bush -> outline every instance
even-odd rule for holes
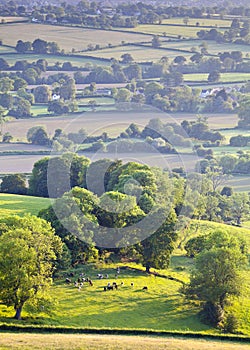
[[[224,322],[223,326],[223,330],[228,333],[236,333],[237,331],[238,325],[239,327],[239,322],[237,318],[234,314],[230,313],[231,314],[228,314]]]

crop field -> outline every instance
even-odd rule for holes
[[[37,125],[41,125],[45,126],[49,134],[53,136],[55,129],[60,127],[66,132],[77,131],[81,128],[84,128],[90,134],[95,135],[107,131],[112,136],[118,136],[120,132],[124,130],[130,123],[136,123],[140,126],[145,126],[151,118],[160,118],[165,123],[175,122],[180,123],[184,120],[196,120],[196,114],[188,113],[180,113],[170,114],[162,112],[156,109],[152,109],[151,111],[141,112],[126,112],[120,111],[106,112],[91,112],[69,115],[37,118],[19,119],[15,119],[11,120],[4,125],[4,132],[10,132],[11,135],[16,138],[21,139],[25,137],[29,128]],[[238,119],[236,114],[218,114],[204,114],[208,119],[209,126],[214,129],[227,128],[233,128],[237,125]]]
[[[92,29],[71,27],[36,24],[25,23],[21,24],[1,25],[1,38],[4,44],[15,46],[17,41],[20,39],[24,41],[33,41],[38,38],[48,41],[53,41],[57,42],[60,48],[65,50],[66,53],[71,52],[73,48],[78,51],[86,49],[88,44],[106,46],[110,43],[114,45],[120,44],[122,41],[129,42],[133,42],[150,41],[150,36],[146,35],[112,31],[108,31],[96,29]]]
[[[58,62],[62,64],[64,62],[71,62],[72,65],[76,65],[82,67],[89,66],[89,65],[93,66],[98,65],[109,65],[109,62],[96,58],[96,59],[91,57],[85,58],[87,57],[80,57],[72,55],[68,56],[69,55],[61,56],[53,55],[39,54],[41,55],[33,54],[11,54],[5,53],[7,54],[1,54],[0,57],[6,60],[9,64],[13,65],[17,61],[23,60],[27,60],[29,62],[33,62],[38,60],[39,59],[46,59],[49,65],[53,65]],[[55,74],[58,72],[54,71],[53,73]]]
[[[148,47],[136,46],[132,45],[130,46],[125,45],[127,46],[106,49],[94,51],[93,54],[96,57],[103,58],[107,58],[109,59],[114,58],[119,60],[124,53],[130,53],[135,61],[140,62],[155,61],[159,61],[162,56],[166,56],[170,58],[175,58],[179,53],[173,50],[173,52],[171,49],[165,50],[163,48],[155,49],[149,46]],[[182,55],[188,58],[193,54],[191,53],[183,53]],[[146,49],[146,53],[145,55],[145,51]]]
[[[240,73],[234,72],[232,73],[223,73],[221,74],[219,82],[231,82],[246,81],[250,80],[250,73]],[[202,82],[207,80],[208,76],[208,74],[206,73],[195,73],[191,74],[184,74],[184,81]]]
[[[188,18],[188,26],[196,26],[197,21],[198,22],[200,26],[213,27],[230,27],[232,22],[231,20],[222,19],[204,18],[199,19],[195,18]],[[167,19],[163,19],[162,21],[162,24],[172,24],[180,25],[184,25],[183,18],[171,18]],[[199,26],[196,27],[199,29]]]
[[[29,213],[33,215],[37,215],[40,210],[46,208],[51,204],[51,200],[47,198],[43,198],[30,196],[23,196],[19,195],[7,194],[0,193],[0,215],[1,217],[5,216],[14,215],[21,215],[21,216],[26,214]]]
[[[0,344],[0,349],[9,350],[9,349],[13,350],[20,349],[25,350],[30,349],[39,350],[43,350],[47,349],[52,350],[66,350],[70,349],[85,350],[134,350],[135,348],[138,350],[178,350],[182,349],[189,350],[198,350],[202,349],[211,350],[248,350],[250,345],[242,343],[230,341],[220,341],[188,339],[174,337],[136,336],[100,335],[60,334],[37,334],[19,333],[1,333]]]

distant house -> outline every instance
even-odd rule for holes
[[[60,95],[54,94],[52,96],[52,101],[55,101],[60,99]]]
[[[100,95],[111,96],[112,93],[111,89],[105,88],[99,88],[97,89],[96,89],[95,93],[96,95]]]

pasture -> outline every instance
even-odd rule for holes
[[[239,82],[246,81],[250,80],[250,73],[241,73],[235,72],[231,73],[222,73],[220,76],[219,83],[235,82]],[[195,73],[191,74],[184,74],[184,81],[189,82],[202,82],[207,81],[208,75],[207,73]]]
[[[5,53],[12,53],[10,52],[14,53],[17,51],[14,49],[14,48],[6,46],[0,46],[0,53],[1,55]]]
[[[166,47],[170,49],[172,48],[176,49],[187,50],[192,51],[194,47],[199,53],[200,49],[200,45],[205,42],[207,46],[207,50],[209,54],[219,55],[217,54],[219,53],[226,52],[230,52],[235,50],[240,51],[244,54],[242,55],[245,56],[250,53],[249,52],[249,47],[248,45],[238,44],[237,45],[230,43],[216,43],[215,41],[197,40],[183,40],[179,41],[162,41],[162,46],[160,47]]]
[[[34,54],[30,53],[26,54],[17,54],[19,53],[13,54],[3,53],[0,57],[1,57],[7,61],[10,65],[14,65],[16,61],[26,60],[26,61],[30,62],[34,62],[38,60],[39,59],[46,59],[49,65],[62,64],[65,62],[69,62],[73,65],[75,65],[81,67],[92,67],[96,65],[109,65],[109,62],[97,58],[87,57],[82,56],[82,57],[71,55],[64,55],[64,56],[45,54]],[[52,71],[55,75],[58,71]]]
[[[202,349],[211,350],[246,350],[250,348],[248,344],[224,341],[220,341],[188,339],[173,337],[125,336],[99,335],[87,334],[89,335],[71,334],[41,334],[19,333],[1,333],[0,344],[0,349],[9,350],[7,349],[15,350],[20,349],[25,350],[30,349],[39,350],[43,350],[47,349],[52,350],[66,350],[70,349],[83,350],[107,350],[134,350],[136,345],[136,350],[178,350],[182,349],[189,350],[198,350]]]
[[[128,45],[120,47],[110,48],[94,51],[93,54],[95,57],[102,58],[107,58],[109,59],[114,58],[120,61],[122,54],[129,53],[133,57],[134,61],[139,62],[159,61],[162,56],[166,56],[171,59],[174,59],[179,53],[173,50],[169,49],[162,49],[164,48],[155,49],[149,46],[143,46]],[[186,58],[190,57],[193,53],[183,53],[182,55],[186,57]],[[147,53],[145,56],[145,49]]]
[[[197,32],[200,30],[199,27],[185,26],[163,25],[165,24],[142,24],[140,25],[139,25],[135,28],[131,28],[130,31],[154,35],[158,35],[167,37],[168,36],[176,38],[180,37],[189,38],[197,38]],[[126,28],[118,28],[122,31],[126,31]]]
[[[79,51],[86,49],[89,44],[94,45],[98,44],[102,47],[108,45],[109,43],[113,45],[121,44],[122,41],[129,43],[145,41],[150,41],[151,39],[150,35],[145,35],[114,31],[108,31],[96,29],[69,27],[26,23],[21,24],[17,24],[1,25],[1,38],[4,44],[15,46],[17,41],[20,39],[24,41],[33,41],[38,38],[48,41],[55,41],[61,49],[64,49],[66,53],[72,52],[72,49]]]
[[[30,196],[7,194],[0,193],[0,216],[2,217],[12,215],[21,215],[21,216],[26,214],[29,213],[33,215],[37,215],[40,210],[46,208],[50,205],[51,201],[50,199]]]
[[[188,18],[188,23],[187,27],[190,26],[196,26],[198,30],[200,26],[211,27],[219,27],[217,28],[224,27],[230,27],[232,22],[233,21],[225,19],[205,18]],[[183,23],[184,18],[178,18],[174,17],[176,18],[163,19],[161,24],[178,25],[184,25],[184,21]],[[196,25],[198,21],[199,25],[199,26]]]

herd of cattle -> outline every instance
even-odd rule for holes
[[[76,280],[75,277],[75,273],[71,272],[67,278],[65,279],[65,283],[69,285],[74,285],[80,292],[82,288],[86,284],[92,287],[94,285],[92,280],[88,277],[86,277],[84,273],[80,273],[78,278]],[[103,291],[116,290],[118,290],[119,287],[123,287],[124,286],[124,282],[122,280],[119,284],[116,282],[107,282],[107,284],[103,286]],[[97,279],[108,279],[110,275],[97,274]],[[118,268],[117,268],[115,276],[116,279],[120,273],[120,269]],[[134,283],[132,282],[131,281],[130,286],[130,287],[134,288]],[[148,288],[149,287],[145,286],[141,289],[144,290],[148,290]]]

